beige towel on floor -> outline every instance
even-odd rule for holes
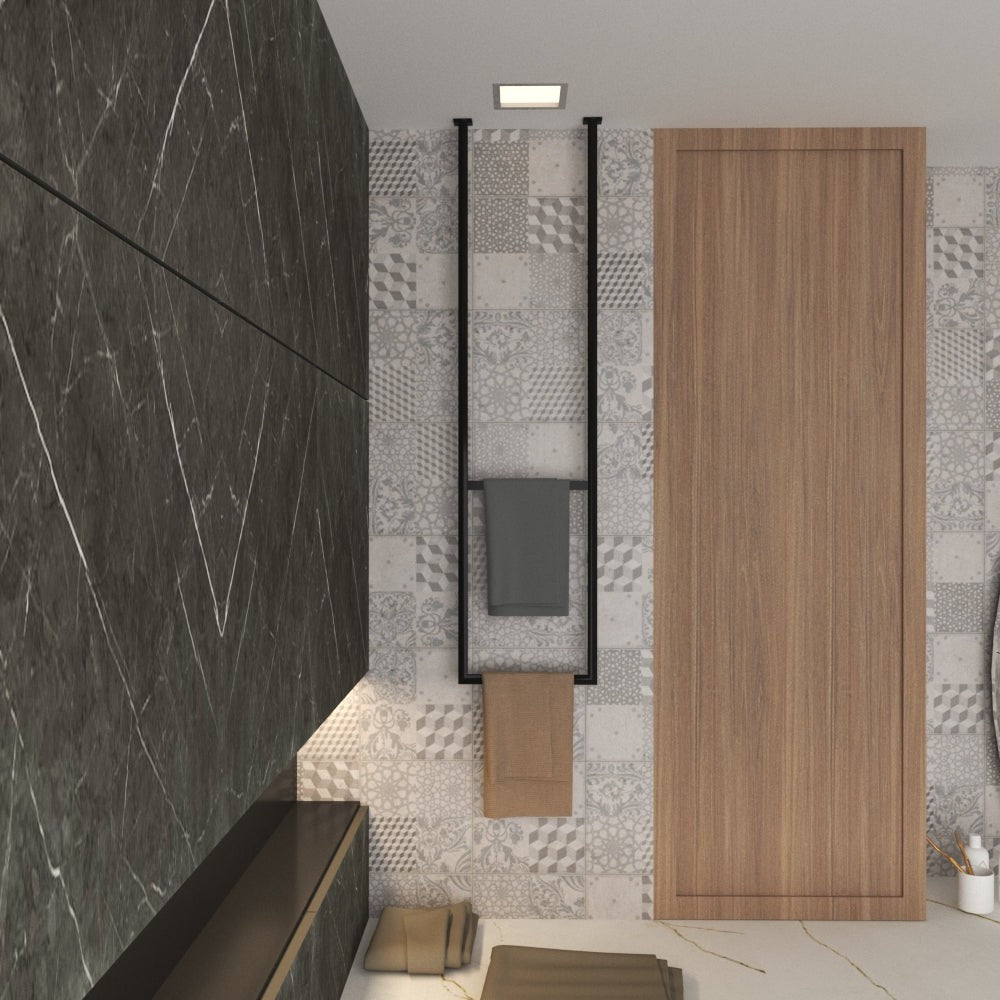
[[[641,955],[587,952],[496,945],[493,949],[481,1000],[684,1000],[680,970],[669,969],[666,963],[652,955]],[[675,989],[675,983],[681,983],[679,994]]]
[[[568,673],[531,673],[485,672],[483,676],[485,781],[484,786],[484,814],[488,817],[525,816],[569,816],[572,809],[573,675]]]
[[[443,962],[442,968],[457,968],[470,962],[479,917],[472,912],[469,900],[444,906],[432,908],[409,908],[388,906],[383,909],[365,955],[364,968],[370,971],[415,972],[414,966],[436,966],[439,960],[438,951]],[[441,919],[445,922],[442,931]],[[413,917],[414,923],[407,923]]]

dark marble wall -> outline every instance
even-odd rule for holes
[[[252,4],[10,1],[0,4],[0,152],[141,245],[140,250],[7,164],[0,163],[0,845],[0,996],[62,1000],[81,998],[367,669],[367,401],[330,375],[363,390],[368,322],[358,286],[366,270],[367,240],[353,195],[366,187],[365,126],[312,0]]]
[[[369,823],[367,818],[358,833],[339,870],[278,996],[280,1000],[333,1000],[341,995],[368,921],[368,855]]]
[[[352,250],[367,243],[367,128],[315,0],[7,0],[0,4],[0,152],[361,393],[366,394],[367,266]]]

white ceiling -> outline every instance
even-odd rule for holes
[[[522,0],[318,0],[371,129],[447,128],[455,116],[471,116],[478,127],[571,128],[585,115],[602,115],[609,127],[888,125],[927,125],[930,165],[1000,165],[1000,0]],[[492,106],[493,82],[568,82],[566,111],[495,111]]]

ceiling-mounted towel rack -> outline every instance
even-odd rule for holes
[[[469,129],[473,124],[470,118],[454,118],[458,133],[458,397],[459,419],[458,463],[458,679],[461,684],[482,683],[482,675],[469,672],[468,527],[468,493],[483,490],[483,480],[470,480],[468,473],[469,419],[469,373],[468,362],[469,340]],[[597,243],[598,160],[597,129],[602,117],[584,117],[587,133],[587,480],[571,480],[570,490],[587,491],[587,538],[586,673],[573,675],[575,684],[597,684],[597,601],[598,597],[597,522],[597,308],[598,304]]]

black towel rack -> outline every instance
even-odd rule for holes
[[[483,490],[483,481],[468,479],[469,412],[468,357],[469,348],[468,223],[469,171],[469,129],[473,124],[470,118],[454,118],[458,133],[458,401],[459,412],[458,479],[458,679],[461,684],[482,683],[482,675],[469,672],[468,525],[468,493]],[[597,251],[598,184],[597,126],[602,122],[602,117],[584,117],[588,138],[587,319],[587,480],[571,480],[570,490],[588,492],[587,517],[587,536],[586,673],[574,675],[574,684],[597,684],[597,578],[598,574],[597,545]]]

